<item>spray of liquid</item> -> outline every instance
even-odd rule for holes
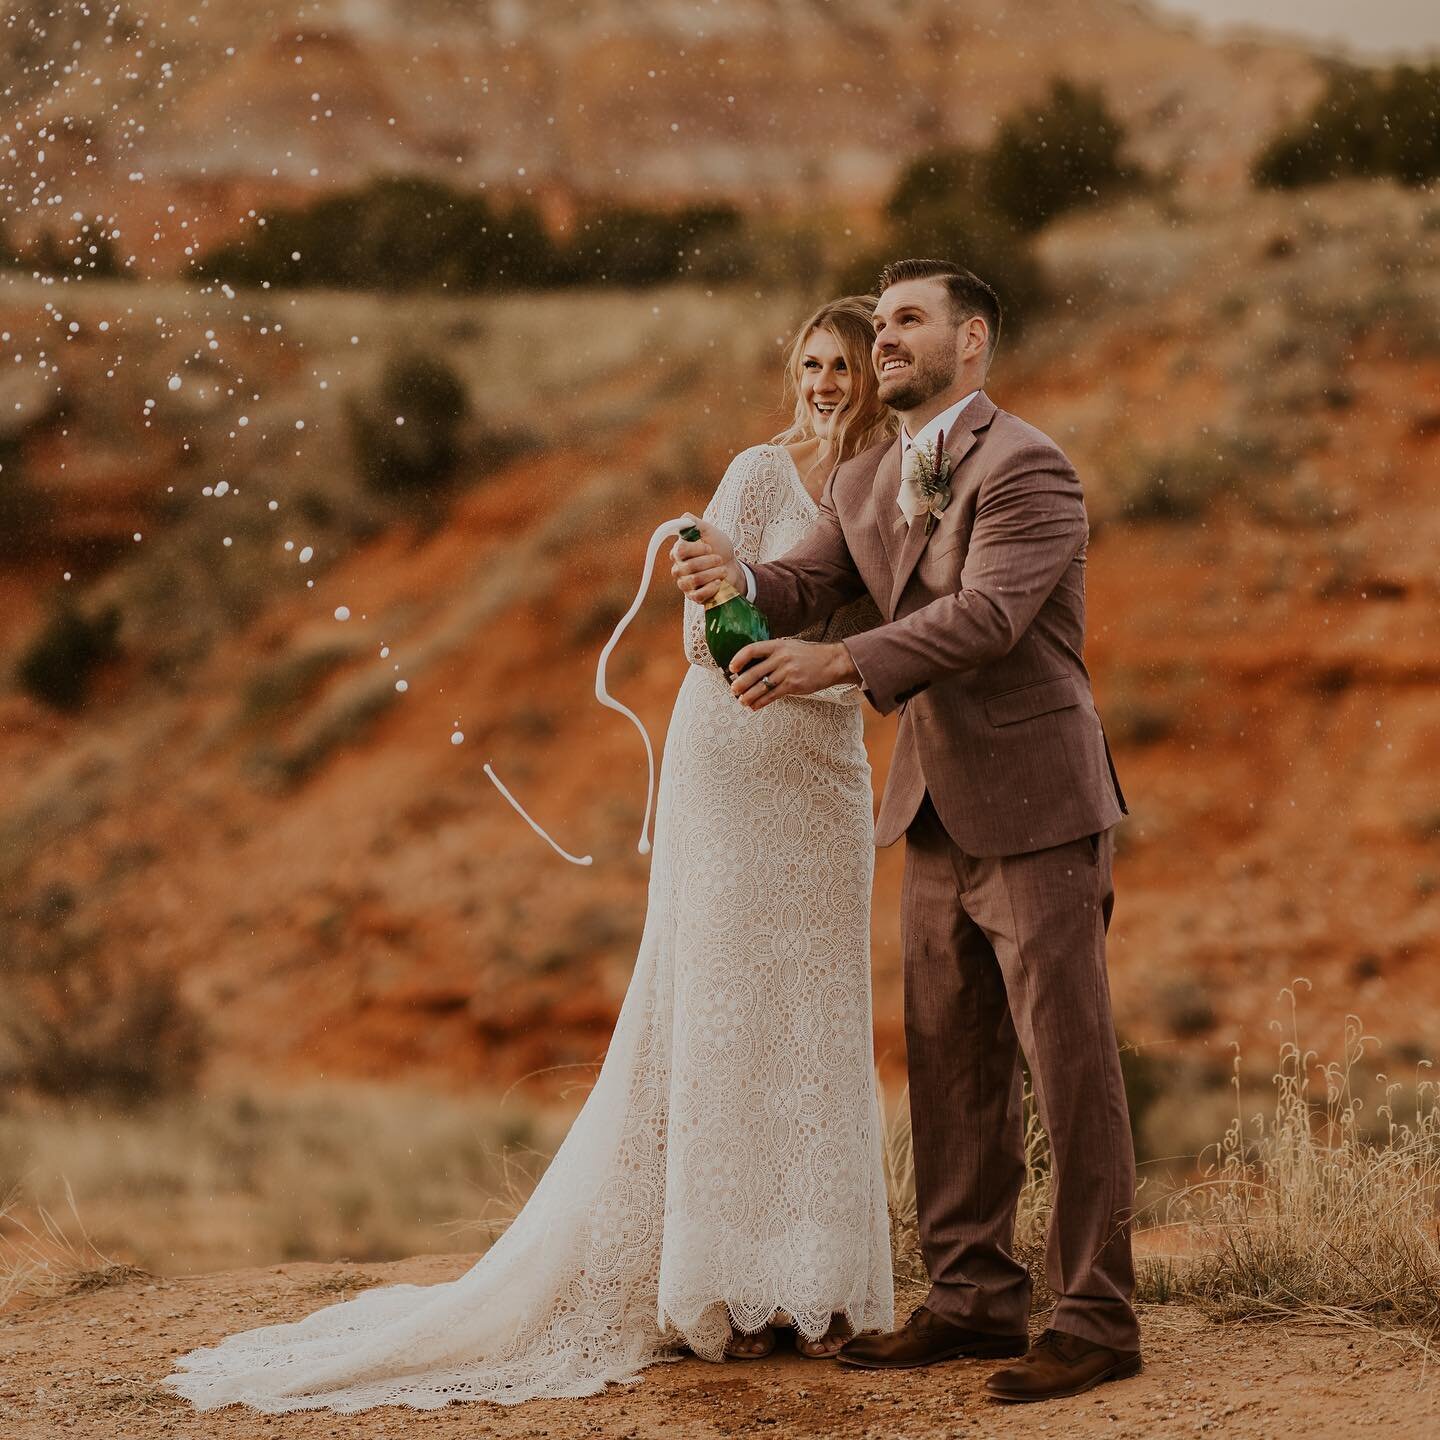
[[[483,767],[485,773],[502,795],[539,836],[547,842],[563,859],[580,866],[590,866],[593,862],[593,856],[589,855],[578,857],[564,850],[524,809],[495,773],[488,761]]]
[[[651,852],[650,832],[655,789],[655,761],[652,743],[638,715],[610,694],[606,686],[606,672],[608,661],[623,634],[639,611],[649,588],[657,555],[662,544],[673,539],[681,528],[694,523],[695,516],[688,515],[662,523],[653,533],[649,541],[640,585],[629,608],[616,625],[597,661],[595,695],[600,704],[623,715],[634,724],[644,744],[648,765],[646,807],[637,849],[643,855]],[[483,770],[502,795],[530,826],[563,858],[573,864],[587,866],[593,863],[593,856],[578,857],[566,851],[528,814],[494,772],[490,764],[486,763]]]

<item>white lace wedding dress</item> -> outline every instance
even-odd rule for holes
[[[360,1410],[389,1403],[430,1410],[451,1402],[590,1395],[688,1347],[710,1359],[720,1358],[732,1324],[753,1332],[781,1308],[813,1339],[841,1312],[856,1330],[890,1327],[894,1318],[889,1239],[873,1061],[868,953],[873,851],[870,788],[856,691],[845,686],[815,697],[783,699],[752,715],[737,704],[704,647],[699,606],[684,607],[688,670],[674,709],[662,765],[647,916],[633,977],[596,1085],[529,1202],[495,1245],[463,1276],[446,1284],[381,1286],[292,1322],[256,1328],[181,1357],[165,1384],[204,1410],[240,1402],[261,1411]],[[707,511],[747,559],[775,558],[804,534],[816,511],[783,447],[758,446],[736,457]],[[850,611],[831,621],[831,636],[865,623]]]

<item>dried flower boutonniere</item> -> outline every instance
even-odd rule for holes
[[[952,498],[951,487],[953,460],[944,453],[945,434],[941,431],[931,446],[913,446],[908,458],[906,484],[910,490],[910,503],[906,508],[912,519],[922,513],[926,514],[925,531],[927,537],[932,532],[939,516],[948,506]]]

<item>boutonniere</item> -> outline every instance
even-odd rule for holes
[[[945,434],[942,430],[931,445],[912,447],[907,482],[912,488],[913,513],[916,517],[921,513],[926,514],[925,535],[930,535],[940,514],[946,509],[952,499],[951,484],[954,462],[944,451]]]

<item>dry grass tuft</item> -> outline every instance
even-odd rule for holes
[[[344,1270],[322,1276],[310,1283],[306,1288],[311,1293],[322,1295],[347,1295],[352,1292],[369,1288],[382,1283],[379,1277],[355,1271]]]
[[[70,1222],[63,1223],[43,1207],[37,1207],[34,1225],[19,1217],[15,1193],[0,1201],[0,1311],[20,1298],[50,1298],[88,1293],[144,1276],[147,1272],[106,1255],[93,1243],[79,1215],[73,1194],[67,1182],[65,1189]]]
[[[1291,1006],[1291,1028],[1273,1078],[1274,1110],[1246,1119],[1240,1106],[1240,1063],[1235,1064],[1236,1117],[1209,1157],[1202,1179],[1168,1201],[1169,1217],[1189,1225],[1197,1243],[1188,1257],[1157,1262],[1141,1279],[1142,1298],[1184,1298],[1201,1303],[1216,1319],[1257,1320],[1313,1316],[1404,1331],[1428,1351],[1440,1338],[1440,1090],[1432,1079],[1417,1079],[1406,1119],[1396,1113],[1402,1086],[1380,1075],[1385,1097],[1367,1127],[1364,1098],[1356,1091],[1357,1068],[1374,1042],[1354,1016],[1347,1017],[1342,1059],[1325,1063],[1300,1040],[1297,992],[1310,987],[1303,979],[1281,993]]]
[[[919,1241],[914,1161],[907,1086],[902,1092],[900,1104],[891,1111],[881,1090],[881,1114],[888,1114],[883,1137],[883,1159],[888,1200],[893,1266],[896,1282],[902,1286],[926,1284],[927,1276]]]
[[[900,1287],[928,1287],[928,1278],[919,1239],[912,1137],[907,1086],[888,1122],[884,1136],[883,1157],[889,1206],[894,1275]],[[1052,1207],[1049,1147],[1028,1081],[1024,1095],[1026,1176],[1017,1211],[1015,1253],[1032,1275],[1032,1310],[1046,1310],[1054,1302],[1044,1274],[1044,1254]],[[888,1110],[882,1092],[882,1110]]]
[[[97,1246],[153,1271],[179,1273],[299,1260],[344,1262],[352,1271],[407,1256],[485,1247],[492,1235],[453,1238],[460,1218],[474,1216],[498,1190],[520,1190],[524,1178],[502,1158],[512,1147],[549,1155],[563,1135],[569,1111],[518,1095],[506,1103],[411,1087],[352,1081],[170,1097],[136,1108],[65,1105],[44,1099],[18,1100],[0,1115],[0,1196],[15,1187],[12,1209],[37,1229],[41,1206],[66,1217],[69,1186],[83,1200],[86,1228]]]
[[[1224,1137],[1199,1157],[1203,1176],[1164,1201],[1164,1221],[1186,1240],[1182,1253],[1139,1258],[1137,1298],[1150,1303],[1192,1302],[1221,1322],[1314,1318],[1387,1330],[1432,1352],[1440,1341],[1440,1084],[1418,1078],[1403,1120],[1397,1113],[1402,1086],[1380,1075],[1384,1097],[1367,1125],[1367,1103],[1357,1089],[1358,1068],[1376,1042],[1353,1016],[1347,1019],[1342,1059],[1325,1063],[1301,1042],[1297,1011],[1301,979],[1281,993],[1291,1006],[1290,1034],[1282,1043],[1273,1080],[1274,1104],[1270,1112],[1244,1116],[1239,1057],[1233,1070],[1237,1112]],[[1031,1270],[1037,1311],[1053,1301],[1044,1280],[1044,1250],[1051,1205],[1048,1145],[1028,1089],[1026,1099],[1027,1176],[1017,1216],[1015,1252]],[[897,1281],[914,1286],[927,1283],[917,1234],[913,1158],[908,1114],[902,1105],[886,1135],[885,1158]]]

